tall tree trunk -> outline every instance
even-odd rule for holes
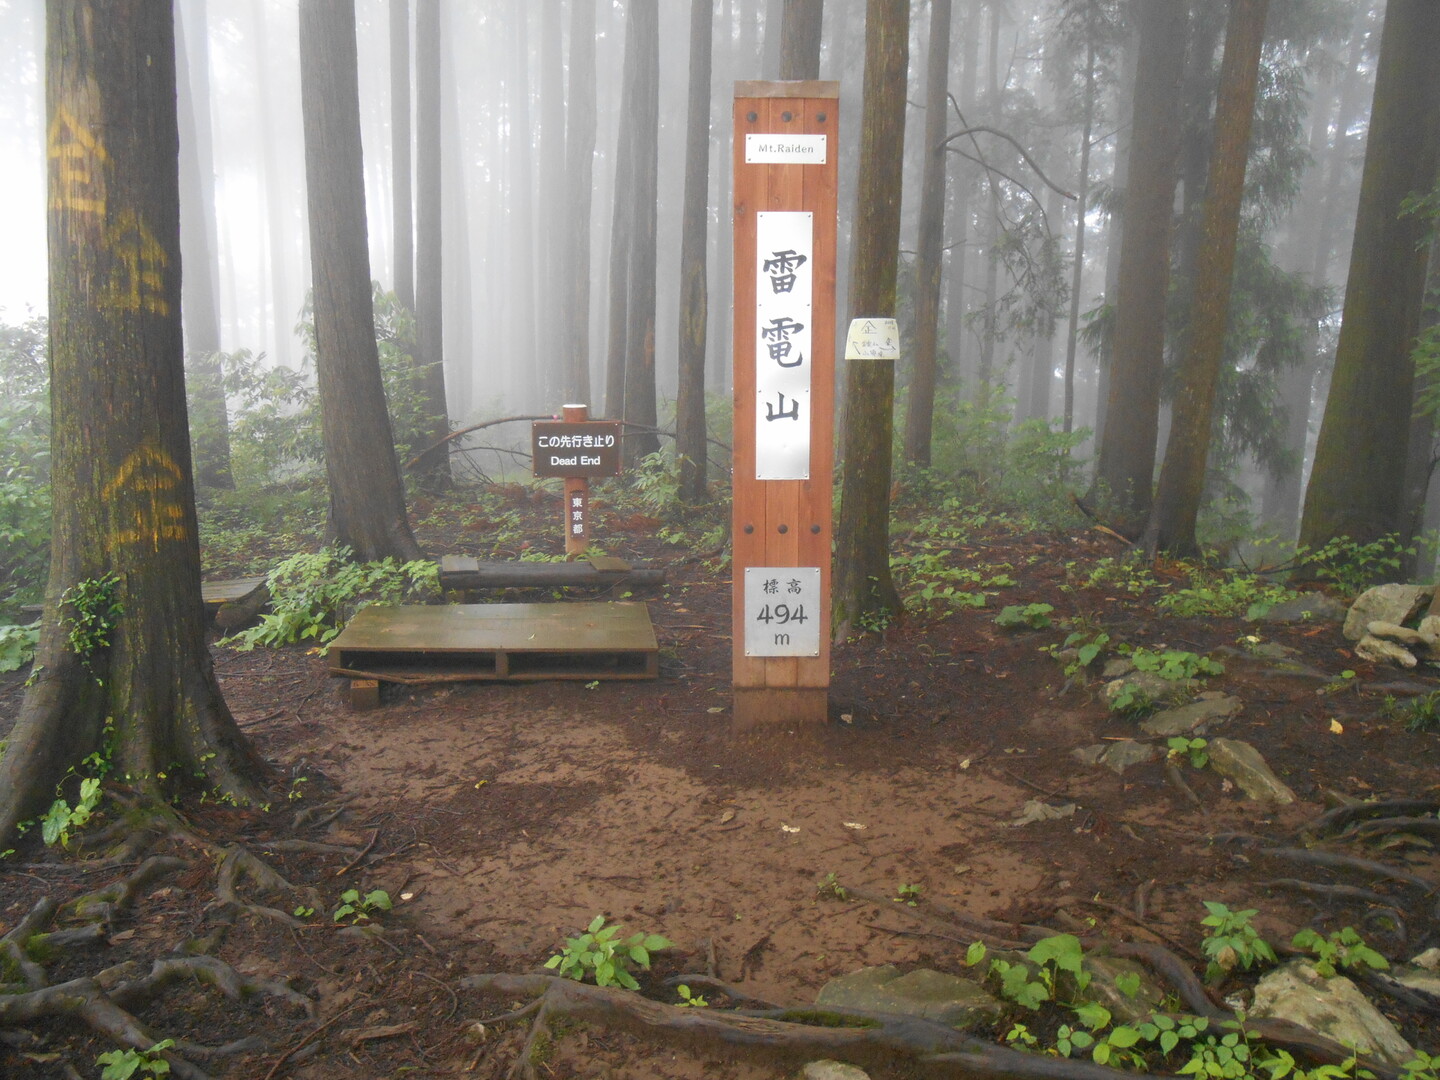
[[[713,10],[710,0],[692,0],[691,12],[687,138],[684,207],[681,255],[681,294],[676,431],[676,446],[680,461],[680,496],[694,505],[704,501],[706,489],[707,455],[705,412],[705,350],[707,335],[707,296],[706,263],[708,208],[706,204],[709,176],[711,54]]]
[[[1138,5],[1139,39],[1134,99],[1133,146],[1123,217],[1124,237],[1118,279],[1112,366],[1107,415],[1125,417],[1124,424],[1107,423],[1100,444],[1095,486],[1087,498],[1095,501],[1104,491],[1118,527],[1136,536],[1143,526],[1151,505],[1165,336],[1165,312],[1170,272],[1170,244],[1179,139],[1179,102],[1186,33],[1186,5],[1145,3]]]
[[[448,443],[443,441],[450,431],[445,378],[443,316],[444,284],[443,275],[441,93],[441,36],[439,0],[416,0],[416,136],[417,250],[416,338],[423,406],[430,423],[423,438],[429,447],[418,461],[415,472],[421,485],[431,491],[446,491],[452,484]]]
[[[414,214],[411,171],[411,79],[409,9],[408,0],[390,0],[389,4],[392,178],[394,292],[402,305],[413,314],[415,306],[414,256]]]
[[[1178,372],[1169,438],[1147,533],[1147,547],[1189,556],[1197,554],[1196,525],[1203,494],[1215,396],[1221,373],[1246,168],[1257,92],[1257,78],[1269,0],[1231,0],[1221,71],[1191,309],[1187,348]]]
[[[46,5],[53,519],[51,565],[34,673],[0,762],[0,839],[55,797],[56,786],[92,752],[109,752],[111,768],[155,797],[165,796],[163,775],[259,800],[263,766],[238,729],[220,693],[205,639],[182,352],[175,56],[171,6],[136,0],[54,0]]]
[[[262,134],[276,131],[274,91],[263,73],[271,57],[266,5],[262,0],[256,0],[254,8],[256,66],[260,93],[261,165],[266,182],[256,190],[265,212],[266,240],[262,256],[268,267],[270,329],[273,333],[273,358],[277,364],[288,366],[292,355],[294,338],[294,323],[301,309],[301,298],[288,292],[287,247],[292,242],[292,230],[288,228],[281,208],[290,204],[293,192],[285,190],[276,139]],[[264,303],[262,298],[259,331],[263,336],[265,327]],[[265,275],[263,266],[259,278],[263,291]]]
[[[908,461],[924,466],[930,465],[931,438],[938,364],[942,250],[945,224],[945,170],[947,153],[944,144],[948,105],[947,92],[951,22],[951,0],[932,0],[927,61],[922,180],[915,265],[915,320],[914,353],[904,433],[904,454]]]
[[[454,417],[465,416],[474,406],[475,360],[473,342],[473,310],[475,306],[471,260],[472,241],[469,208],[471,202],[465,166],[466,154],[460,119],[454,35],[448,31],[454,24],[454,8],[450,9],[441,42],[441,69],[448,74],[442,84],[441,113],[442,180],[441,218],[445,223],[442,239],[444,334],[444,354],[447,359],[447,408]],[[451,153],[443,153],[443,147],[455,148]],[[474,245],[476,250],[487,250],[483,245]]]
[[[972,398],[984,411],[990,400],[992,384],[995,380],[995,360],[998,341],[998,248],[1001,237],[1002,200],[998,182],[991,174],[986,179],[988,213],[984,220],[985,286],[980,355]],[[996,0],[990,0],[988,10],[987,81],[986,109],[991,125],[1003,129],[1004,123],[1002,92],[1003,86],[999,76],[999,29],[1002,16],[1002,5]]]
[[[542,210],[537,217],[538,276],[543,296],[556,294],[565,280],[563,266],[566,244],[563,204],[565,193],[564,171],[566,147],[562,53],[561,0],[542,0],[540,7],[539,47],[540,173],[538,188]],[[552,410],[575,399],[562,398],[566,379],[564,356],[564,322],[550,311],[539,321],[537,344],[545,407]]]
[[[1339,203],[1353,160],[1360,157],[1348,134],[1358,118],[1366,85],[1364,12],[1356,15],[1351,48],[1333,119],[1334,141],[1327,152],[1323,147],[1333,118],[1327,114],[1316,117],[1321,137],[1311,142],[1319,176],[1309,185],[1314,193],[1303,199],[1293,215],[1299,233],[1310,247],[1310,257],[1298,266],[1308,273],[1311,286],[1320,287],[1328,284],[1335,259],[1335,238],[1342,220]],[[1281,399],[1286,415],[1285,445],[1294,467],[1269,473],[1262,500],[1262,522],[1283,536],[1294,537],[1298,528],[1303,495],[1304,460],[1308,451],[1310,420],[1315,383],[1326,359],[1319,355],[1319,322],[1311,322],[1306,331],[1304,356],[1281,380]]]
[[[631,249],[634,244],[634,188],[637,162],[634,144],[639,137],[636,104],[639,59],[634,41],[634,8],[628,13],[622,71],[622,85],[614,167],[612,220],[610,240],[607,354],[605,377],[605,416],[617,420],[624,419],[629,326]]]
[[[858,153],[860,164],[849,297],[851,318],[894,318],[896,311],[896,282],[899,247],[910,0],[867,0],[866,13],[863,117]],[[837,537],[833,616],[837,630],[859,626],[900,613],[900,602],[890,573],[888,536],[894,384],[893,362],[886,360],[850,360],[847,369],[842,461],[843,477]]]
[[[375,341],[360,136],[354,0],[308,0],[300,9],[302,103],[314,292],[316,360],[326,468],[330,497],[328,532],[335,542],[349,546],[361,561],[393,556],[405,561],[421,557],[409,525]]]
[[[591,296],[590,282],[592,187],[595,146],[596,102],[595,0],[571,0],[569,87],[566,97],[568,112],[566,135],[567,225],[565,232],[568,265],[564,269],[568,292],[565,397],[567,403],[590,403],[589,339]]]
[[[228,411],[219,356],[220,342],[215,218],[214,159],[211,133],[206,0],[176,5],[178,86],[177,103],[180,131],[181,239],[183,263],[182,305],[193,427],[192,441],[197,485],[232,490]]]
[[[819,80],[820,57],[822,38],[823,0],[784,0],[779,76],[780,80]]]
[[[530,61],[528,23],[531,0],[516,0],[508,6],[512,46],[508,60],[509,81],[508,98],[510,121],[507,150],[510,166],[510,252],[514,272],[508,285],[513,295],[513,318],[516,329],[514,349],[517,398],[528,408],[539,408],[545,404],[540,398],[538,338],[539,311],[535,251],[536,226],[534,190],[534,137],[530,113]]]
[[[1076,214],[1075,236],[1063,382],[1062,430],[1067,434],[1072,432],[1074,423],[1075,375],[1080,309],[1086,241],[1086,222],[1089,194],[1091,145],[1096,103],[1096,59],[1093,41],[1087,43],[1085,85]]]
[[[631,195],[633,202],[633,233],[630,251],[623,421],[636,426],[625,440],[626,460],[631,464],[659,449],[658,435],[653,431],[657,421],[655,353],[659,78],[658,0],[632,0],[627,31],[627,64],[632,47],[636,56],[635,91],[632,102],[635,113],[634,168]]]
[[[1120,90],[1117,94],[1116,141],[1110,185],[1113,193],[1123,202],[1129,186],[1130,166],[1134,140],[1134,86],[1138,72],[1139,34],[1136,26],[1125,37],[1120,60]],[[1111,322],[1118,302],[1120,269],[1124,232],[1124,212],[1110,214],[1105,235],[1106,253],[1104,288],[1104,304],[1111,309]],[[1096,358],[1096,393],[1093,428],[1096,449],[1103,443],[1108,408],[1114,349],[1113,331],[1102,343]]]
[[[783,9],[787,0],[764,0],[764,27],[762,69],[762,79],[780,79],[782,41]]]
[[[954,193],[955,207],[951,216],[951,254],[946,303],[946,348],[951,372],[964,380],[970,366],[965,361],[968,332],[965,315],[969,307],[967,287],[972,241],[971,206],[972,170],[958,153],[952,157],[950,187]],[[965,20],[959,36],[962,48],[958,102],[961,128],[974,121],[973,108],[978,78],[978,30],[981,6],[978,0],[967,0]]]
[[[1403,486],[1407,440],[1396,436],[1409,428],[1413,389],[1412,345],[1420,324],[1427,252],[1422,242],[1428,225],[1418,215],[1400,213],[1406,197],[1428,193],[1435,183],[1440,149],[1440,68],[1433,61],[1440,44],[1440,6],[1426,0],[1389,0],[1386,15],[1337,356],[1302,516],[1301,542],[1314,548],[1340,536],[1364,544],[1404,528]]]

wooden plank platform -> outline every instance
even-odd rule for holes
[[[556,588],[582,586],[608,587],[618,585],[657,585],[665,583],[664,571],[657,568],[637,567],[614,557],[597,556],[589,560],[572,562],[537,562],[485,561],[463,556],[443,556],[440,565],[440,584],[443,589],[474,590],[512,588]]]
[[[267,575],[259,575],[226,580],[201,582],[202,601],[208,607],[217,607],[223,604],[244,599],[266,583]]]
[[[201,585],[202,602],[208,611],[212,612],[227,603],[243,599],[249,596],[266,583],[267,575],[258,575],[217,581],[203,581]],[[25,614],[39,617],[43,611],[43,605],[23,605],[21,610]]]
[[[646,605],[633,602],[566,603],[367,607],[357,614],[329,647],[331,676],[414,684],[477,680],[530,681],[549,679],[576,680],[629,680],[658,678],[658,647]]]

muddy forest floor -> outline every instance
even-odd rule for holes
[[[881,962],[961,972],[966,942],[892,902],[839,901],[816,890],[824,879],[886,898],[913,884],[926,901],[998,919],[1198,949],[1203,899],[1261,909],[1258,925],[1277,941],[1303,926],[1360,925],[1365,912],[1271,886],[1304,873],[1212,838],[1242,832],[1284,844],[1337,797],[1422,798],[1440,795],[1440,734],[1410,731],[1380,710],[1384,696],[1440,689],[1433,673],[1401,675],[1357,661],[1335,623],[1263,625],[1232,618],[1179,619],[1156,611],[1155,599],[1186,581],[1152,568],[1153,582],[1086,584],[1098,561],[1124,554],[1119,542],[1095,529],[1022,532],[1002,518],[972,520],[941,560],[999,578],[984,608],[914,612],[882,633],[857,636],[835,648],[829,724],[740,735],[730,727],[730,569],[657,537],[657,522],[600,514],[610,553],[665,569],[667,585],[635,593],[648,604],[663,652],[659,681],[386,686],[379,709],[355,712],[313,649],[214,650],[228,704],[280,778],[269,813],[205,804],[184,807],[193,834],[216,844],[241,843],[319,900],[297,928],[242,917],[218,952],[242,973],[284,981],[314,1001],[313,1015],[266,996],[233,1003],[197,985],[180,988],[138,1013],[159,1033],[213,1045],[257,1034],[264,1046],[205,1066],[210,1075],[261,1080],[506,1075],[524,1030],[504,1024],[479,1041],[475,1023],[511,1008],[459,986],[466,974],[533,971],[596,915],[673,939],[643,983],[648,994],[674,1002],[665,977],[704,971],[762,999],[803,1005],[832,977]],[[1071,680],[1045,648],[1065,638],[1063,627],[1008,633],[994,622],[1004,604],[1051,603],[1055,618],[1083,619],[1130,643],[1213,654],[1227,666],[1209,685],[1242,698],[1244,710],[1213,732],[1253,743],[1300,800],[1279,809],[1248,801],[1208,769],[1186,772],[1199,806],[1169,782],[1158,760],[1118,774],[1076,762],[1074,749],[1137,734],[1136,722],[1108,712],[1096,678]],[[557,1034],[540,1074],[557,1077],[761,1078],[785,1073],[732,1050],[682,1046],[582,1023]],[[60,962],[51,979],[163,954],[204,931],[214,898],[214,871],[203,855],[171,842],[192,868],[152,886],[111,924],[103,947]],[[30,845],[0,864],[0,937],[45,895],[62,902],[116,877],[115,868]],[[27,1048],[0,1047],[0,1075],[18,1077],[98,1076],[95,1055],[112,1047],[76,1021],[45,1021]],[[430,513],[421,541],[431,553],[475,554],[484,525],[458,513]],[[360,931],[340,929],[328,914],[350,888],[386,890],[396,905]],[[1247,634],[1297,650],[1300,671],[1281,676],[1236,645]],[[1437,943],[1433,919],[1370,940],[1397,958]],[[515,512],[531,515],[536,547],[549,549],[555,507],[516,495]],[[1071,817],[1012,825],[1033,799],[1076,807]],[[1436,880],[1440,862],[1412,848],[1384,855]],[[20,674],[0,681],[0,718],[15,716],[23,688]],[[345,801],[343,813],[322,825],[297,823],[298,811]],[[1433,1044],[1420,1019],[1395,1014],[1412,1043]]]

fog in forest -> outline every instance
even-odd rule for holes
[[[1013,419],[1062,417],[1068,340],[1074,334],[1073,429],[1096,426],[1101,354],[1114,287],[1136,59],[1133,20],[1120,0],[955,0],[949,49],[947,133],[978,129],[951,142],[947,173],[939,410],[972,397],[980,375],[989,373]],[[566,124],[584,95],[595,102],[589,257],[589,381],[594,412],[603,413],[612,225],[628,2],[596,4],[594,85],[577,85],[571,29],[579,0],[439,2],[444,374],[452,424],[560,407],[567,285],[576,268],[566,259]],[[1259,500],[1267,465],[1287,453],[1284,433],[1264,428],[1280,399],[1318,423],[1341,302],[1384,2],[1376,0],[1273,0],[1263,58],[1239,271],[1253,279],[1236,293],[1252,320],[1285,327],[1286,343],[1258,332],[1230,361],[1234,478]],[[295,0],[176,0],[183,151],[209,148],[214,204],[185,222],[212,221],[221,351],[247,350],[293,368],[303,361],[300,323],[310,279]],[[6,258],[0,262],[0,318],[13,323],[45,309],[42,89],[43,8],[39,0],[3,0],[0,4],[0,143],[5,153]],[[730,111],[734,82],[777,75],[781,0],[714,0],[710,118],[707,389],[722,396],[729,386],[729,275]],[[660,2],[655,367],[662,428],[675,395],[690,4]],[[392,104],[392,0],[356,0],[360,102],[372,275],[386,291],[396,285],[395,149]],[[1174,258],[1183,281],[1204,179],[1226,4],[1200,4],[1191,20]],[[819,77],[841,81],[839,322],[845,322],[865,32],[862,0],[825,3]],[[930,3],[916,0],[911,11],[900,296],[901,331],[910,339],[922,161]],[[1077,192],[1087,192],[1083,262],[1074,276]],[[415,0],[403,5],[411,49],[416,48]],[[1312,293],[1282,296],[1281,271]],[[1083,178],[1081,140],[1092,134]]]

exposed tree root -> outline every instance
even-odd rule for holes
[[[1359,803],[1335,808],[1321,815],[1300,830],[1300,837],[1324,837],[1340,833],[1356,822],[1377,818],[1434,814],[1440,811],[1440,801],[1430,800],[1397,800]]]
[[[537,1076],[533,1055],[552,1036],[548,1023],[557,1016],[614,1026],[652,1037],[658,1034],[681,1042],[747,1048],[769,1058],[795,1062],[830,1056],[863,1065],[893,1064],[900,1058],[924,1064],[956,1064],[950,1075],[1016,1080],[1114,1080],[1118,1072],[1083,1061],[1054,1059],[1020,1052],[986,1042],[942,1024],[917,1018],[840,1009],[805,1008],[731,1011],[681,1008],[649,1000],[641,995],[545,975],[486,974],[462,979],[465,988],[506,998],[537,997],[539,1004],[529,1037],[512,1073],[528,1080]],[[1142,1079],[1144,1074],[1125,1074]]]
[[[134,1011],[155,1001],[177,983],[209,985],[234,1002],[262,994],[313,1017],[315,1002],[281,982],[246,975],[206,951],[216,948],[236,915],[246,913],[299,926],[300,922],[281,910],[248,901],[239,894],[244,884],[267,896],[283,893],[320,905],[316,890],[297,888],[242,845],[219,848],[194,832],[172,813],[146,822],[162,826],[158,833],[146,827],[135,828],[135,813],[127,815],[143,842],[129,845],[118,833],[105,838],[107,844],[118,842],[130,849],[150,846],[160,837],[196,849],[218,865],[215,886],[221,918],[210,938],[178,942],[177,954],[155,960],[147,967],[135,960],[113,965],[96,973],[51,984],[46,964],[61,953],[105,943],[115,922],[147,891],[165,878],[196,866],[192,860],[169,855],[150,856],[119,880],[60,904],[48,897],[38,902],[0,942],[0,1039],[10,1044],[35,1045],[26,1027],[47,1018],[72,1018],[119,1046],[148,1049],[163,1037],[137,1018]],[[264,1040],[249,1037],[217,1048],[177,1039],[173,1049],[162,1053],[180,1080],[207,1080],[207,1073],[194,1063],[262,1049]],[[80,925],[53,927],[59,919]]]

